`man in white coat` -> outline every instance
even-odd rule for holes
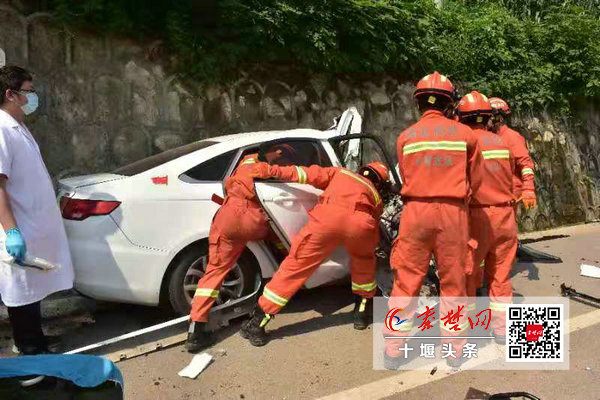
[[[48,351],[48,339],[42,331],[40,301],[55,292],[72,288],[73,280],[73,270],[65,231],[51,179],[42,158],[38,145],[24,123],[25,116],[34,112],[38,106],[32,75],[23,68],[12,66],[0,67],[0,226],[0,260],[10,255],[17,261],[22,261],[28,253],[60,266],[58,270],[43,273],[27,268],[16,267],[11,263],[0,261],[0,293],[3,302],[7,307],[13,331],[13,339],[21,354],[36,354]]]

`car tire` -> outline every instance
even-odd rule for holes
[[[189,314],[191,309],[191,300],[197,283],[203,274],[208,260],[208,243],[202,243],[184,251],[178,258],[169,278],[168,287],[168,296],[169,302],[174,311],[181,315]],[[242,254],[225,279],[218,298],[215,304],[222,304],[230,300],[244,296],[253,292],[257,276],[260,272],[259,265],[247,249]]]

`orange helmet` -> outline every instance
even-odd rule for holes
[[[360,168],[359,172],[358,170],[359,175],[363,176],[370,180],[378,189],[386,182],[389,181],[390,177],[388,168],[381,162],[372,162]]]
[[[476,122],[480,123],[484,121],[484,117],[491,117],[493,109],[488,98],[484,95],[476,91],[472,91],[472,92],[464,96],[461,100],[458,106],[458,112],[460,120],[473,116],[477,117]]]
[[[417,87],[413,95],[415,97],[426,95],[441,95],[446,97],[451,101],[455,101],[456,97],[456,91],[451,81],[445,76],[436,71],[436,72],[425,76],[418,82]],[[435,97],[431,97],[430,102],[435,103]]]
[[[495,97],[489,99],[492,107],[494,111],[503,114],[507,116],[511,114],[511,111],[509,106],[507,102],[500,98]]]

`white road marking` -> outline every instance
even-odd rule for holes
[[[452,371],[448,370],[444,371],[439,371],[435,375],[431,375],[429,370],[411,370],[400,373],[393,376],[369,383],[350,389],[320,398],[319,400],[350,400],[379,399],[387,397],[404,392],[408,390],[434,382],[455,374],[472,370],[471,368],[466,370]],[[569,319],[569,334],[595,325],[600,323],[600,310],[596,310]],[[472,367],[487,363],[498,355],[497,348],[493,346],[484,348],[479,354],[478,358],[469,360],[469,366]],[[439,363],[435,363],[430,365],[433,368]],[[403,386],[399,386],[399,381],[403,381]]]

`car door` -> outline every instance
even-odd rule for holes
[[[336,130],[337,136],[339,138],[344,137],[348,138],[352,135],[360,134],[362,129],[362,118],[356,107],[350,107],[336,120],[336,124],[331,128]],[[360,157],[360,138],[348,139],[344,154],[338,154],[339,158],[343,165],[350,169],[358,169],[359,166],[358,161]]]
[[[292,240],[308,221],[308,212],[315,206],[322,191],[309,185],[303,184],[269,180],[255,182],[256,193],[263,207],[271,219],[272,228],[289,250]],[[294,158],[289,160],[292,164],[302,166],[319,165],[323,167],[332,167],[332,162],[319,141],[310,139],[285,139],[267,143],[262,146],[286,145],[294,150]],[[348,265],[349,257],[343,247],[339,247],[331,255],[318,269],[304,285],[308,288],[314,287],[346,277],[349,273]]]

